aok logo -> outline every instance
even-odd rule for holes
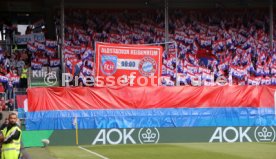
[[[275,131],[273,127],[257,127],[255,130],[254,135],[257,142],[273,142],[275,139]]]
[[[100,142],[100,144],[110,144],[114,145],[119,144],[127,144],[127,140],[128,141],[133,144],[136,144],[135,140],[133,139],[132,134],[133,133],[135,129],[129,129],[131,130],[125,129],[109,129],[111,130],[105,129],[101,129],[92,143],[92,145],[94,145],[98,143],[96,142]]]
[[[250,142],[254,141],[253,135],[253,132],[254,134],[255,140],[258,142],[273,142],[275,139],[275,131],[273,127],[256,127],[254,132],[251,131],[252,133],[249,133],[252,127],[227,127],[223,128],[218,126],[209,141],[210,142],[231,142],[229,143],[236,142]],[[249,134],[250,134],[252,135],[250,136]]]
[[[141,144],[148,143],[158,143],[160,135],[158,129],[156,128],[147,128],[145,129],[141,128],[138,135],[139,140]]]
[[[230,143],[239,141],[240,142],[246,141],[251,142],[252,142],[251,138],[247,134],[250,129],[250,127],[244,127],[246,128],[241,127],[237,128],[233,127],[225,127],[227,128],[218,127],[213,134],[209,141],[210,142],[230,142]]]
[[[92,143],[92,145],[99,144],[110,144],[114,145],[119,144],[136,144],[140,142],[141,144],[146,143],[156,143],[159,141],[159,137],[160,137],[158,129],[154,128],[144,128],[146,129],[140,128],[142,129],[101,129]],[[134,131],[139,131],[138,135],[137,137],[137,132]],[[139,142],[137,141],[138,139],[139,141]]]

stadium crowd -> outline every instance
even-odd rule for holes
[[[181,84],[191,84],[191,79],[201,79],[205,81],[202,85],[210,85],[210,81],[222,75],[234,84],[245,85],[272,85],[276,84],[276,58],[275,49],[271,50],[269,46],[269,16],[262,11],[226,11],[220,12],[174,10],[169,12],[169,40],[177,43],[177,49],[173,43],[169,45],[169,50],[163,53],[163,60],[162,73],[164,85],[174,85],[177,77]],[[93,64],[95,54],[94,51],[94,44],[96,41],[112,43],[136,44],[162,43],[165,41],[164,20],[164,14],[160,11],[152,11],[138,10],[102,12],[86,10],[71,10],[66,12],[65,45],[64,53],[68,70],[75,75],[83,76],[94,75]],[[176,50],[178,56],[176,58]]]
[[[29,73],[29,68],[32,64],[33,67],[33,62],[39,62],[40,53],[38,49],[34,52],[30,48],[33,46],[37,48],[39,43],[40,42],[29,43],[23,47],[18,44],[15,39],[16,36],[21,36],[18,30],[17,26],[5,24],[5,39],[13,43],[12,49],[10,52],[6,45],[0,46],[0,110],[11,110],[11,111],[15,109],[15,92],[25,91],[28,86],[28,82],[27,81]],[[25,36],[33,33],[31,28],[27,27],[24,37]],[[3,40],[3,34],[1,34],[2,38]],[[36,66],[32,68],[37,69]]]
[[[201,85],[212,85],[211,81],[217,79],[221,76],[224,76],[228,82],[239,85],[276,85],[276,49],[270,49],[269,44],[269,16],[263,11],[253,10],[243,11],[239,10],[219,11],[210,12],[209,10],[170,10],[169,15],[169,39],[172,43],[168,45],[169,49],[163,52],[162,79],[162,84],[171,86],[178,82],[182,85],[191,85],[191,79],[202,79]],[[66,10],[65,43],[64,54],[67,71],[77,76],[82,77],[94,75],[94,55],[95,57],[94,45],[96,41],[111,43],[136,44],[156,44],[165,42],[164,19],[164,15],[162,11],[156,10],[111,10],[105,12],[101,11],[83,10]],[[26,45],[26,49],[14,49],[10,55],[6,50],[0,48],[0,71],[1,91],[6,93],[6,101],[1,101],[1,103],[12,103],[14,88],[27,88],[27,70],[29,66],[34,70],[40,70],[44,67],[60,67],[60,61],[57,52],[57,42],[54,40],[47,40],[41,41],[35,41]],[[25,34],[33,34],[32,29],[28,27]],[[275,30],[274,32],[274,38],[276,37]]]
[[[0,82],[1,80],[0,87],[1,96],[0,103],[0,110],[12,110],[14,109],[13,104],[14,106],[14,90],[18,88],[27,88],[27,76],[28,59],[27,51],[25,50],[14,50],[12,54],[10,56],[6,50],[0,49]]]

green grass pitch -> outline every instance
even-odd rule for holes
[[[77,146],[50,146],[46,148],[27,148],[27,150],[31,155],[33,159],[100,159],[276,159],[276,143],[186,143],[184,144],[155,144],[133,145],[101,145],[93,146],[87,145],[79,147]]]

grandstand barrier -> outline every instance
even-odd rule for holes
[[[227,142],[231,143],[236,142],[274,142],[275,140],[276,132],[275,134],[276,127],[269,126],[267,127],[259,126],[261,127],[213,127],[171,128],[141,128],[119,129],[115,128],[111,129],[101,129],[79,130],[78,134],[78,144],[83,145],[101,145],[110,144],[114,145],[121,144],[146,144],[169,143],[184,143],[203,142],[207,143],[218,142]],[[27,147],[40,146],[44,146],[41,142],[42,139],[49,139],[50,143],[49,146],[68,145],[76,145],[76,135],[74,130],[44,130],[40,131],[23,131],[23,137],[24,145]]]
[[[28,89],[28,111],[26,115],[26,130],[45,130],[74,129],[73,121],[76,117],[79,129],[123,128],[166,127],[177,127],[226,126],[276,126],[275,113],[275,86],[225,86],[203,87],[180,87],[119,87],[109,88],[103,87],[99,88],[81,87],[63,87],[41,88],[32,88]]]

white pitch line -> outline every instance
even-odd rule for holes
[[[106,157],[97,153],[87,149],[80,146],[79,147],[79,148],[90,153],[95,155],[103,159],[110,159]]]

